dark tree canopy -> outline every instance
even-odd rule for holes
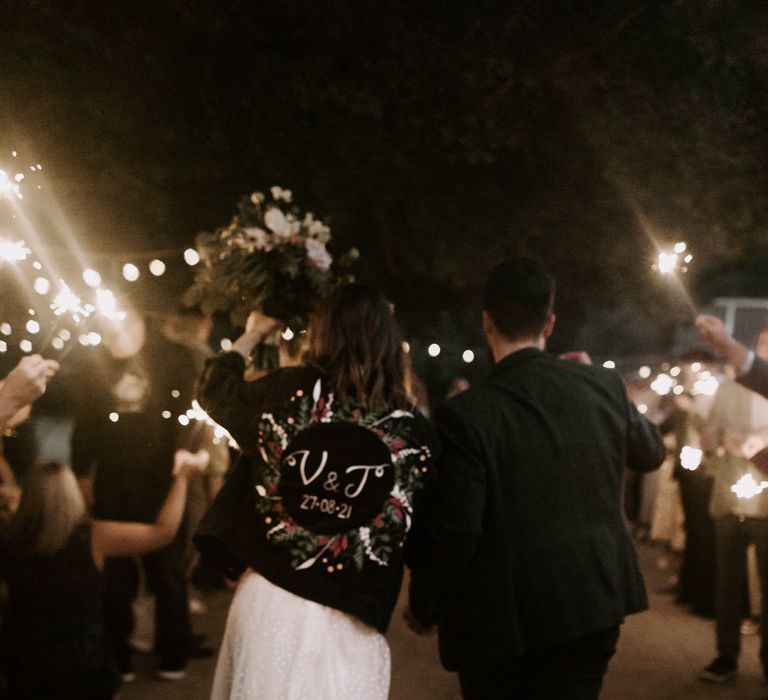
[[[687,283],[700,301],[716,294],[767,293],[764,260],[768,259],[767,213],[768,5],[755,1],[642,2],[623,0],[449,3],[364,0],[266,3],[238,0],[225,3],[45,2],[4,2],[0,19],[1,146],[27,148],[44,162],[54,190],[87,249],[118,250],[184,245],[198,232],[225,224],[241,194],[276,183],[293,189],[302,205],[329,219],[341,250],[355,244],[362,252],[360,276],[381,286],[396,302],[412,337],[449,336],[464,344],[478,341],[475,300],[489,267],[505,255],[524,253],[541,256],[559,280],[559,311],[563,343],[593,337],[611,347],[587,348],[594,352],[644,352],[660,341],[665,327],[682,314],[674,294],[650,272],[654,242],[687,241],[696,258]],[[593,327],[610,322],[626,325],[621,333],[599,333]],[[578,334],[587,322],[595,331]]]

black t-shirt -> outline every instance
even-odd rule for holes
[[[73,439],[73,468],[79,476],[94,474],[94,517],[102,519],[152,521],[163,503],[171,482],[173,454],[182,439],[183,428],[178,419],[189,409],[194,395],[195,366],[189,350],[148,331],[146,343],[135,357],[117,361],[104,349],[94,352],[81,367],[76,399],[76,421]]]

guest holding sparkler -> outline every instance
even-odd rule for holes
[[[390,655],[384,636],[397,599],[403,573],[402,546],[411,524],[414,494],[428,474],[432,442],[431,427],[407,396],[405,359],[401,337],[390,306],[380,293],[364,285],[346,284],[318,306],[309,326],[310,346],[303,366],[281,368],[251,383],[243,380],[247,357],[260,340],[275,329],[276,322],[256,311],[250,315],[245,331],[228,352],[211,360],[202,381],[200,401],[216,421],[228,429],[250,459],[237,464],[202,523],[195,540],[206,556],[219,562],[232,578],[243,575],[231,607],[214,680],[212,698],[219,700],[288,698],[386,700],[389,691]]]
[[[194,381],[194,363],[185,347],[169,341],[136,310],[127,308],[124,318],[102,319],[99,328],[103,345],[87,352],[76,397],[75,427],[72,442],[73,467],[88,495],[92,483],[93,516],[98,519],[149,523],[155,519],[171,485],[170,468],[175,450],[186,445],[179,419],[192,404]],[[184,677],[186,663],[191,651],[191,625],[188,607],[188,591],[183,559],[185,537],[183,531],[167,546],[142,558],[148,583],[156,597],[155,623],[155,644],[161,658],[158,676],[166,680],[175,680]],[[130,558],[110,557],[105,566],[105,589],[108,633],[117,660],[126,681],[134,678],[129,641],[134,624],[131,604],[139,586],[136,562]]]
[[[768,627],[768,500],[756,493],[740,493],[735,484],[745,477],[758,484],[766,477],[753,459],[768,443],[768,400],[768,381],[768,326],[759,333],[755,351],[750,351],[727,334],[721,321],[714,316],[701,316],[695,321],[702,340],[724,355],[736,369],[738,382],[730,381],[721,386],[715,398],[703,444],[714,455],[710,462],[716,479],[709,511],[715,519],[716,534],[717,578],[715,607],[717,656],[701,675],[702,680],[724,682],[735,674],[741,649],[740,626],[745,615],[743,592],[747,569],[747,550],[750,543],[754,543],[762,595],[761,625],[763,632],[760,655],[764,673],[768,679],[768,638],[764,635]]]
[[[34,467],[27,478],[18,511],[2,533],[0,552],[0,569],[9,586],[9,602],[3,623],[0,659],[8,682],[11,699],[60,700],[108,700],[114,696],[120,684],[120,677],[105,639],[101,572],[106,558],[142,554],[166,546],[174,537],[182,518],[188,478],[205,467],[206,457],[181,450],[174,455],[174,481],[154,521],[150,524],[88,519],[86,505],[73,473],[65,464],[45,461]]]

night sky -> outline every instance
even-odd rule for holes
[[[0,15],[0,168],[16,148],[24,162],[43,163],[45,187],[24,202],[41,235],[53,249],[66,244],[69,228],[88,257],[111,252],[116,262],[147,250],[184,249],[199,231],[226,225],[241,195],[276,184],[293,189],[297,203],[330,221],[338,253],[353,245],[362,251],[357,277],[380,286],[395,302],[408,335],[418,342],[480,348],[477,299],[486,271],[503,256],[524,253],[541,257],[559,279],[559,345],[583,347],[598,356],[663,351],[673,324],[687,316],[678,294],[651,271],[655,245],[685,240],[696,257],[685,283],[700,304],[717,295],[768,295],[767,111],[768,11],[764,3],[711,0],[704,2],[405,2],[250,2],[3,2]],[[189,281],[189,269],[179,264],[169,285],[180,291]],[[445,377],[455,370],[446,359]]]

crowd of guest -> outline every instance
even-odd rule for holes
[[[209,319],[187,311],[159,323],[128,307],[124,318],[100,323],[101,346],[68,358],[66,369],[37,355],[23,358],[0,385],[0,421],[12,447],[0,462],[3,510],[0,532],[0,573],[5,585],[0,646],[3,692],[12,698],[113,698],[121,685],[136,679],[132,660],[137,647],[156,651],[160,680],[181,680],[191,658],[212,653],[192,631],[191,610],[205,608],[191,585],[201,561],[238,582],[214,679],[214,699],[332,697],[383,700],[389,691],[389,652],[385,637],[407,562],[412,572],[407,622],[418,634],[438,626],[442,664],[458,673],[464,697],[597,698],[625,616],[648,607],[642,578],[624,513],[635,487],[668,456],[659,476],[650,534],[684,550],[677,595],[697,613],[716,616],[716,657],[701,677],[723,682],[737,670],[742,622],[768,616],[768,512],[760,498],[741,498],[732,487],[745,474],[762,481],[768,420],[768,379],[768,329],[752,354],[729,337],[716,319],[700,318],[700,334],[734,369],[715,394],[692,390],[703,366],[714,376],[729,370],[701,349],[680,359],[680,392],[661,405],[651,421],[638,410],[617,371],[593,366],[583,351],[554,356],[545,350],[554,326],[554,281],[538,262],[523,257],[497,265],[486,287],[482,324],[494,367],[476,387],[459,377],[430,420],[424,386],[412,375],[392,308],[380,292],[354,282],[340,287],[316,310],[302,355],[283,356],[279,367],[265,373],[251,365],[255,350],[279,337],[279,322],[255,311],[230,351],[211,356]],[[148,591],[153,596],[153,635],[142,643],[135,631],[136,600]],[[238,460],[209,422],[189,419],[196,399],[238,441]],[[57,411],[29,412],[50,385]],[[636,488],[635,520],[644,517],[642,491]],[[33,453],[24,460],[23,435],[32,436]],[[768,670],[768,647],[763,645],[760,658]]]
[[[123,319],[100,322],[101,346],[68,357],[60,373],[58,363],[36,356],[24,357],[8,375],[0,391],[0,409],[9,452],[0,464],[5,525],[0,533],[0,572],[4,585],[0,655],[5,692],[12,698],[112,698],[121,684],[135,679],[132,656],[141,639],[134,620],[138,602],[149,602],[153,611],[146,648],[159,656],[158,677],[169,681],[183,678],[189,657],[213,654],[192,631],[190,612],[196,601],[192,580],[198,561],[190,541],[194,528],[221,484],[229,462],[227,441],[215,439],[211,426],[195,420],[185,427],[178,420],[192,405],[195,381],[202,371],[210,322],[199,313],[181,312],[158,325],[132,308]],[[48,393],[30,417],[30,405],[48,389]]]

